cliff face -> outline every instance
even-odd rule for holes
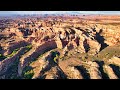
[[[3,50],[7,52],[4,53],[4,55],[8,55],[12,53],[12,51],[21,47],[24,47],[28,45],[30,43],[28,43],[24,41],[19,41],[12,43],[7,47]]]
[[[4,74],[9,68],[13,63],[17,61],[18,63],[20,56],[21,54],[22,56],[23,52],[27,49],[25,48],[20,48],[20,50],[13,56],[9,58],[4,59],[6,60],[0,61],[0,75]],[[17,67],[16,66],[16,68],[17,68]]]

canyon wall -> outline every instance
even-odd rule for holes
[[[6,60],[0,61],[0,75],[4,74],[13,63],[17,60],[18,61],[21,54],[23,54],[23,52],[27,49],[25,48],[20,48],[20,50],[13,56],[9,58],[4,59]]]

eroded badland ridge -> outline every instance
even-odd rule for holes
[[[52,16],[42,17],[38,16],[34,17],[22,17],[11,19],[4,19],[6,18],[0,19],[0,79],[119,79],[120,77],[120,21],[120,16],[110,15],[102,15],[70,16],[64,15],[62,16]]]

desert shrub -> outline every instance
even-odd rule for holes
[[[27,45],[26,47],[29,51],[32,47],[31,43],[30,45]]]
[[[0,61],[6,58],[7,57],[1,54],[0,55]]]
[[[31,79],[34,74],[33,68],[31,66],[27,66],[23,69],[22,76],[24,79]]]
[[[24,53],[28,52],[31,48],[32,50],[32,45],[30,44],[31,45],[27,45],[26,48],[27,48]]]
[[[19,49],[18,47],[17,49],[13,50],[13,52],[9,55],[5,56],[7,57],[11,57],[16,54]]]
[[[55,58],[54,56],[54,60],[53,58],[54,62],[56,62],[56,64],[59,57],[57,54]]]
[[[60,53],[56,51],[51,51],[51,56],[55,63],[56,62],[57,64],[57,61],[60,55]]]
[[[2,55],[3,54],[0,54],[0,58]]]
[[[24,78],[27,79],[31,79],[33,77],[34,73],[34,72],[35,71],[31,70],[24,73]]]

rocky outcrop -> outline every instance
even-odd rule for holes
[[[86,52],[84,44],[85,38],[81,36],[80,37],[78,49],[81,53],[85,53]]]
[[[47,63],[49,62],[44,59],[46,58],[41,58],[39,59],[31,65],[34,69],[33,68],[34,72],[37,72],[33,75],[32,79],[35,79],[39,77],[41,71],[45,69],[46,67],[46,65],[47,67],[49,63]]]
[[[88,64],[90,68],[89,67],[88,71],[90,75],[90,79],[102,79],[102,76],[98,68],[99,68],[98,64],[95,62],[88,61],[87,64]]]
[[[13,50],[18,48],[23,47],[29,44],[30,43],[28,43],[24,41],[17,41],[19,42],[10,43],[9,46],[3,48],[5,49],[3,50],[7,51],[3,54],[5,55],[8,55],[12,53]]]
[[[87,40],[88,45],[89,44],[90,51],[89,49],[89,54],[95,55],[96,54],[100,51],[101,46],[102,45],[97,42],[97,41],[89,39],[90,40]]]
[[[24,54],[22,53],[27,49],[25,48],[20,48],[20,50],[13,56],[9,58],[4,59],[6,60],[0,61],[0,75],[4,74],[15,61],[16,59],[18,62],[20,55]]]
[[[60,79],[61,77],[60,78],[60,73],[58,69],[58,67],[54,66],[56,67],[52,67],[49,71],[44,74],[46,76],[45,79]]]
[[[69,58],[71,59],[59,62],[58,66],[59,64],[59,66],[65,74],[66,74],[67,78],[72,79],[82,79],[83,77],[80,71],[76,68],[73,66],[77,66],[82,65],[82,61],[81,61],[76,58]]]
[[[111,64],[114,64],[118,66],[120,66],[120,58],[113,56],[115,57],[113,57],[107,61]]]
[[[90,77],[90,79],[102,79],[101,76],[100,72],[99,72],[98,68],[92,67],[87,71],[89,71]]]
[[[56,43],[58,48],[63,49],[63,44],[59,37],[56,38]]]
[[[79,73],[79,69],[78,71],[75,67],[70,67],[70,66],[66,68],[66,74],[68,79],[83,79],[83,78],[80,72]]]
[[[118,78],[115,74],[113,70],[110,66],[106,65],[103,66],[105,73],[107,73],[109,78],[112,79],[118,79]]]
[[[31,50],[21,57],[20,62],[18,66],[18,74],[21,76],[23,68],[27,65],[28,65],[30,61],[32,61],[38,57],[40,55],[44,53],[49,50],[57,48],[57,45],[55,41],[53,40],[54,41],[49,41],[44,43],[41,45],[37,47],[33,47]]]
[[[105,43],[110,46],[114,46],[118,44],[119,44],[120,40],[120,36],[118,35],[120,35],[120,31],[117,29],[120,29],[114,26],[110,25],[109,28],[105,26],[103,26],[107,28],[103,30],[105,31],[103,32],[104,34],[103,35],[105,39]]]

